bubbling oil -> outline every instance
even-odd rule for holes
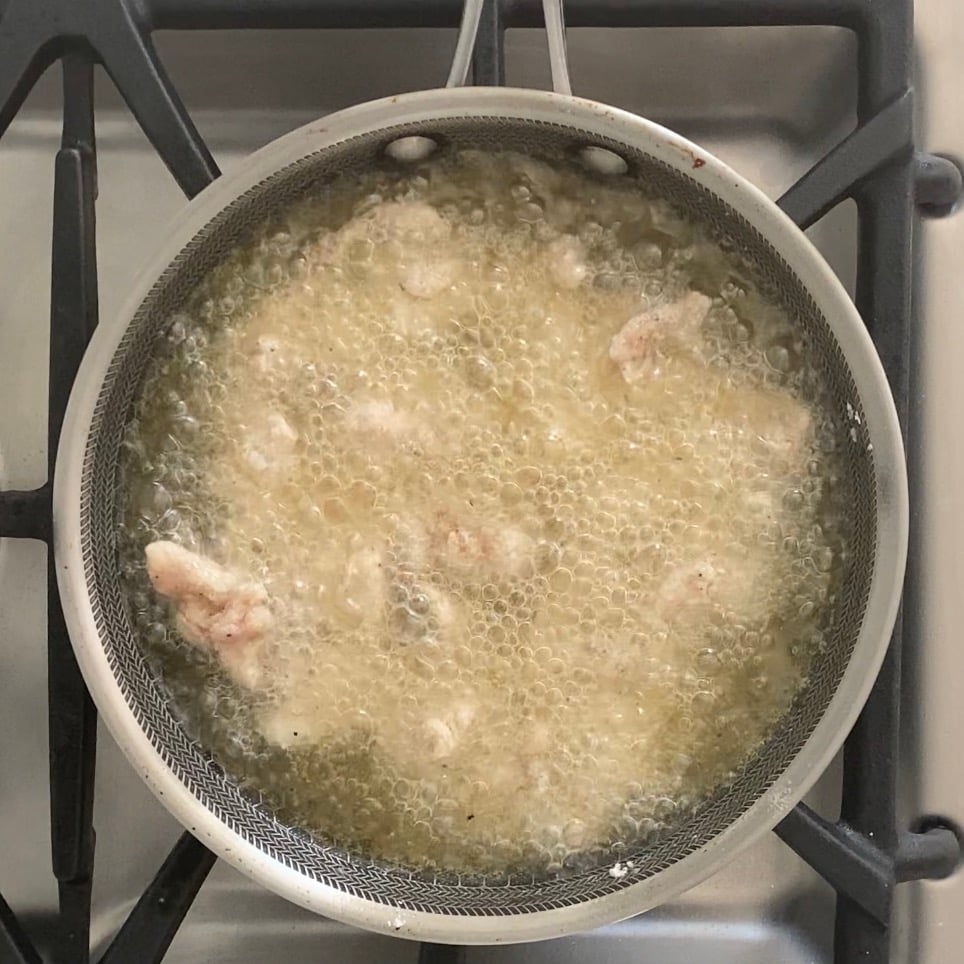
[[[461,152],[420,166],[345,179],[287,209],[209,276],[169,325],[127,428],[122,473],[121,571],[143,647],[190,730],[238,782],[286,821],[347,849],[429,873],[546,875],[625,855],[673,825],[736,773],[788,708],[829,634],[831,606],[847,555],[846,495],[835,450],[841,435],[823,380],[791,318],[753,284],[751,271],[692,222],[639,187],[509,153]],[[240,683],[207,651],[178,637],[167,602],[152,593],[144,569],[144,546],[158,538],[174,541],[262,584],[270,598],[274,627],[258,644],[256,680]],[[664,340],[651,377],[627,382],[609,355],[611,341],[632,316],[702,291],[710,308],[697,332]]]

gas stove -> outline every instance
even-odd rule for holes
[[[458,948],[413,944],[352,929],[290,905],[219,862],[175,823],[102,731],[75,668],[55,594],[47,601],[51,451],[76,366],[96,319],[113,315],[184,200],[264,143],[325,113],[368,99],[444,83],[461,8],[457,0],[10,0],[0,14],[0,532],[0,923],[0,962],[284,961],[432,962],[688,962],[692,964],[943,964],[958,959],[964,935],[964,877],[954,873],[964,819],[964,766],[956,740],[964,730],[964,652],[953,631],[964,622],[959,546],[964,543],[964,509],[957,494],[964,474],[964,337],[957,318],[964,310],[964,220],[954,214],[964,148],[958,91],[963,80],[964,10],[953,0],[922,1],[911,28],[911,0],[570,0],[566,7],[574,91],[653,118],[700,143],[773,196],[803,226],[856,298],[887,368],[907,436],[912,512],[911,552],[902,621],[872,698],[841,757],[782,826],[705,883],[654,912],[591,933],[527,946]],[[476,83],[548,87],[549,71],[537,0],[488,0],[474,66]]]

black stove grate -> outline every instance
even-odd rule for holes
[[[0,137],[41,73],[58,59],[62,62],[64,98],[63,135],[55,166],[51,296],[48,482],[33,491],[0,491],[0,537],[38,539],[48,544],[48,673],[52,865],[59,887],[60,909],[49,959],[54,964],[88,964],[94,840],[92,813],[97,714],[73,658],[57,590],[51,541],[51,482],[60,431],[70,389],[98,316],[95,235],[96,164],[92,67],[101,63],[186,196],[193,197],[220,174],[164,70],[150,39],[155,29],[410,27],[456,27],[462,0],[9,0],[0,14]],[[918,206],[935,215],[947,213],[961,192],[961,171],[941,157],[914,153],[911,78],[912,0],[567,0],[566,17],[570,27],[830,25],[852,29],[859,42],[858,128],[783,195],[778,204],[802,227],[808,227],[845,197],[856,201],[860,235],[856,300],[887,371],[902,425],[906,428],[911,350],[912,233]],[[899,617],[888,654],[868,702],[845,747],[841,820],[830,824],[801,803],[775,831],[837,890],[834,964],[886,964],[890,959],[890,921],[896,883],[948,875],[957,865],[961,850],[955,831],[933,819],[911,831],[902,830],[895,814],[901,654],[905,641]],[[104,964],[161,961],[216,858],[185,832],[102,957]],[[486,0],[474,60],[475,83],[502,84],[505,76],[503,36],[508,27],[539,27],[543,21],[540,0]],[[43,959],[0,896],[0,961],[39,964]],[[418,959],[425,964],[453,964],[464,956],[459,948],[424,944]]]

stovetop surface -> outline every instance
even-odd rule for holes
[[[571,30],[570,54],[575,92],[639,112],[691,136],[776,198],[855,125],[856,43],[849,33],[834,27],[621,31]],[[903,810],[909,815],[939,812],[964,826],[964,769],[953,733],[964,733],[964,710],[955,693],[964,673],[964,651],[952,632],[964,619],[958,546],[964,539],[964,512],[952,481],[962,478],[964,315],[964,223],[954,217],[922,224],[917,328],[920,334],[910,449],[921,587],[908,602]],[[377,96],[442,83],[455,37],[449,30],[200,32],[156,35],[159,52],[223,171],[272,138],[329,111]],[[589,934],[531,946],[468,949],[467,962],[689,962],[693,964],[821,964],[830,960],[834,895],[818,877],[772,833],[710,880],[656,912]],[[43,78],[0,145],[0,208],[4,241],[0,248],[0,488],[32,488],[46,479],[46,358],[53,161],[60,140],[59,77]],[[0,889],[41,946],[45,919],[56,907],[56,885],[49,869],[44,550],[41,543],[0,541],[0,661],[5,671],[0,713],[0,830],[3,842]],[[174,962],[342,961],[415,962],[418,947],[342,926],[286,903],[219,862],[201,892],[164,960]],[[115,314],[137,270],[165,235],[166,225],[184,204],[183,196],[107,81],[98,73],[98,242],[101,318]],[[180,827],[148,792],[104,731],[99,742],[95,813],[98,832],[92,934],[95,948],[105,946],[179,835]],[[964,13],[950,0],[926,0],[918,14],[920,147],[964,153],[964,134],[952,61],[964,38]],[[959,876],[945,882],[905,885],[898,917],[895,961],[934,964],[955,960],[964,934],[964,885]],[[856,216],[847,202],[811,229],[809,234],[851,290],[855,274]],[[543,33],[517,30],[507,33],[507,82],[522,86],[549,86]],[[839,767],[833,766],[807,801],[833,819],[839,796]]]

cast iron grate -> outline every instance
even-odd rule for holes
[[[59,915],[49,960],[55,964],[89,962],[90,905],[94,850],[92,813],[97,717],[71,651],[53,570],[50,478],[69,391],[98,316],[95,238],[96,158],[93,101],[93,66],[101,63],[186,196],[193,197],[220,174],[156,55],[150,36],[155,29],[456,27],[462,0],[10,0],[0,15],[0,137],[39,76],[50,64],[61,60],[64,92],[63,135],[55,166],[51,293],[48,482],[34,491],[0,491],[0,537],[38,539],[48,544],[48,677],[52,867],[59,885]],[[913,151],[911,74],[912,0],[568,0],[565,13],[570,27],[830,25],[852,29],[859,42],[858,128],[787,191],[778,204],[800,225],[806,228],[846,197],[857,204],[860,235],[856,300],[883,361],[905,428],[908,408],[911,322],[911,239],[918,206],[935,215],[949,212],[961,192],[961,171],[942,158]],[[887,658],[867,704],[845,747],[841,819],[830,824],[801,803],[775,831],[837,890],[834,964],[886,964],[888,960],[893,891],[898,882],[946,876],[957,866],[961,849],[956,834],[939,820],[924,821],[914,832],[901,830],[895,812],[902,628],[899,616]],[[215,859],[205,847],[184,833],[106,951],[102,963],[161,961]],[[540,0],[486,0],[474,62],[475,83],[504,83],[504,29],[542,25]],[[0,961],[33,964],[43,959],[0,896]],[[426,944],[421,947],[420,962],[457,962],[464,956],[459,948]]]

